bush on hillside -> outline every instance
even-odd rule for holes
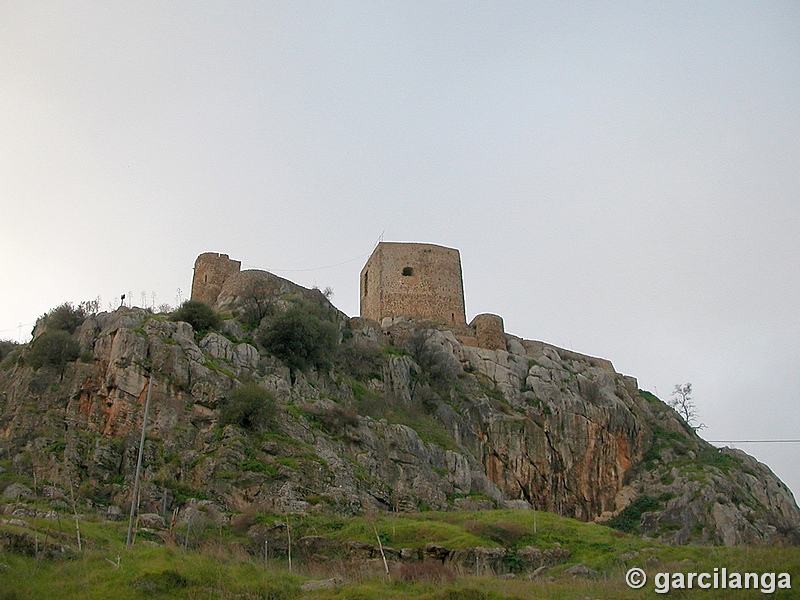
[[[88,316],[97,312],[99,305],[99,301],[85,301],[76,306],[69,302],[66,302],[51,310],[38,319],[34,330],[43,324],[46,331],[51,331],[62,330],[72,335]]]
[[[229,392],[222,405],[218,423],[220,427],[231,424],[255,431],[263,430],[269,427],[274,421],[277,411],[277,407],[274,395],[269,391],[252,382],[243,384]]]
[[[335,324],[322,318],[321,309],[313,305],[305,303],[296,303],[285,311],[274,316],[265,323],[258,337],[258,341],[266,351],[284,361],[292,371],[304,370],[313,367],[321,369],[330,367],[335,353],[338,340],[338,330]]]
[[[422,383],[428,383],[438,390],[447,389],[457,377],[458,373],[457,363],[452,362],[446,349],[433,341],[434,330],[417,329],[404,343],[404,347],[409,353],[414,361],[422,370]]]
[[[0,369],[5,370],[9,369],[18,364],[24,363],[22,356],[24,346],[15,342],[5,340],[0,342]]]
[[[196,333],[217,329],[221,326],[221,320],[219,316],[211,307],[204,303],[199,301],[187,300],[175,311],[171,317],[172,321],[181,321],[189,323]]]
[[[0,340],[0,363],[13,351],[19,347],[18,343],[8,340]]]
[[[345,329],[344,334],[350,333],[350,337],[344,336],[345,340],[338,346],[334,361],[337,367],[357,379],[363,381],[382,378],[382,370],[386,359],[377,343],[372,342],[360,335],[355,338],[350,330]]]
[[[663,506],[663,500],[646,495],[642,495],[632,502],[623,510],[605,523],[608,526],[621,531],[632,534],[636,533],[641,522],[642,515],[646,512],[658,511]]]
[[[66,330],[47,331],[39,336],[32,342],[30,350],[26,357],[26,362],[36,369],[46,365],[52,366],[62,370],[68,362],[76,361],[80,352],[80,345]]]

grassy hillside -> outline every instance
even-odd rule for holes
[[[290,573],[286,548],[273,548],[268,559],[242,532],[243,524],[286,522],[286,516],[256,513],[238,516],[231,526],[210,526],[199,532],[174,527],[169,535],[140,532],[132,550],[125,551],[126,525],[85,518],[80,521],[83,551],[77,552],[74,521],[65,515],[49,519],[4,520],[0,526],[0,599],[25,598],[141,598],[148,597],[273,599],[307,598],[394,599],[480,599],[541,598],[545,599],[636,598],[653,594],[653,578],[657,572],[708,572],[724,567],[730,571],[791,573],[793,585],[800,585],[800,548],[688,547],[664,546],[599,525],[587,524],[540,511],[497,511],[392,515],[341,519],[324,516],[290,516],[288,520],[294,541],[312,535],[340,542],[358,542],[396,548],[421,548],[430,542],[452,549],[481,547],[517,550],[529,546],[568,549],[570,558],[533,578],[526,571],[508,575],[464,573],[459,568],[434,561],[415,563],[389,562],[390,574],[386,576],[381,558],[362,561],[294,556]],[[630,590],[623,580],[627,569],[641,566],[650,576],[645,590]],[[710,590],[706,598],[751,598],[760,593],[752,590]],[[335,577],[342,578],[335,589],[303,590],[304,583]],[[575,578],[564,572],[580,563],[597,573]],[[797,591],[778,589],[771,598],[797,598]],[[670,597],[688,597],[697,590],[670,593]]]

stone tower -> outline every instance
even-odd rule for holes
[[[456,326],[466,325],[463,285],[459,250],[430,244],[410,243],[380,242],[361,271],[360,310],[361,316],[379,321],[386,317],[406,316],[420,318]]]
[[[191,300],[203,302],[210,305],[215,303],[226,280],[241,271],[241,261],[230,260],[227,254],[209,252],[198,255],[195,263],[191,294]]]

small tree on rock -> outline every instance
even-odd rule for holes
[[[684,384],[676,384],[672,393],[672,398],[668,403],[686,422],[694,431],[704,429],[706,425],[697,421],[699,413],[691,395],[692,393],[692,384],[688,382]]]

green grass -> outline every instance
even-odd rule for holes
[[[156,594],[161,597],[180,598],[218,598],[222,597],[261,598],[299,598],[299,587],[302,577],[288,574],[281,569],[259,568],[252,562],[220,559],[208,554],[161,548],[139,547],[120,555],[120,568],[115,567],[116,556],[95,552],[85,554],[74,560],[50,562],[5,555],[2,561],[9,566],[0,577],[5,578],[10,571],[15,574],[14,580],[3,581],[2,588],[6,598],[32,598],[141,599]],[[178,577],[167,576],[174,572]]]
[[[237,468],[242,471],[247,471],[266,474],[270,477],[276,477],[278,474],[278,470],[275,466],[257,460],[247,459],[237,464]]]
[[[410,354],[407,350],[390,345],[386,345],[381,348],[381,352],[388,356],[410,356]]]
[[[543,549],[561,547],[572,552],[567,563],[553,567],[544,578],[530,581],[522,573],[514,579],[450,572],[444,580],[422,579],[413,583],[403,581],[403,567],[392,563],[388,578],[382,571],[382,563],[347,563],[342,560],[308,564],[295,557],[291,574],[284,555],[275,555],[265,564],[262,556],[246,553],[248,539],[234,534],[227,526],[206,532],[196,551],[180,546],[184,535],[178,531],[177,542],[140,541],[129,551],[125,550],[126,523],[107,523],[90,516],[80,521],[85,550],[65,559],[35,559],[0,550],[0,598],[90,598],[227,598],[284,600],[293,598],[387,600],[405,598],[424,600],[525,599],[563,600],[589,597],[627,600],[654,594],[651,583],[644,592],[629,589],[624,582],[624,573],[633,565],[646,569],[651,582],[657,572],[713,572],[715,567],[725,567],[730,571],[791,573],[793,586],[800,586],[800,548],[774,548],[676,547],[664,546],[599,525],[583,523],[538,511],[495,510],[491,511],[375,515],[371,517],[349,517],[314,514],[288,516],[294,538],[317,534],[341,541],[359,541],[376,545],[376,532],[385,546],[417,548],[432,542],[454,549],[479,546],[517,549],[530,544]],[[61,532],[54,521],[28,518],[29,528],[0,525],[0,539],[23,531],[38,536],[38,543],[44,545],[44,538],[74,545],[74,521],[62,515]],[[714,590],[705,594],[692,590],[686,593],[672,592],[669,597],[751,598],[761,594],[752,590]],[[303,592],[300,586],[309,579],[323,579],[334,576],[345,578],[342,589]],[[566,568],[580,562],[599,572],[597,579],[575,579],[563,573]],[[266,524],[286,520],[286,515],[260,514],[255,521]],[[778,590],[770,598],[794,598],[794,590]],[[512,568],[515,554],[507,559]]]

